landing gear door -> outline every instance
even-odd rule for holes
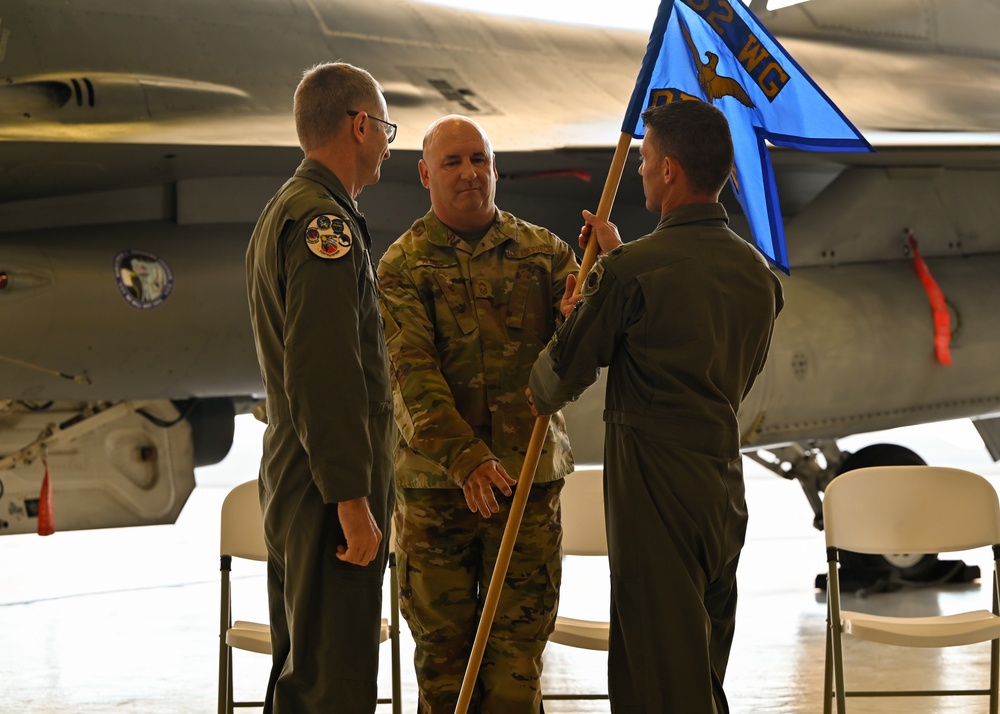
[[[0,462],[10,468],[0,468],[0,535],[37,532],[41,490],[47,462],[52,495],[54,526],[59,531],[174,523],[194,487],[194,463],[191,428],[171,402],[163,400],[137,405],[125,402],[114,405],[55,404],[45,406],[9,405],[0,417]]]

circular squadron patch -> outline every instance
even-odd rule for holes
[[[307,246],[312,253],[324,259],[336,259],[345,256],[352,248],[353,238],[350,228],[342,218],[334,215],[322,215],[313,219],[306,228],[305,237]]]
[[[166,262],[152,253],[134,250],[123,250],[116,255],[114,261],[114,273],[119,290],[124,299],[134,308],[142,310],[149,310],[160,306],[170,295],[173,289],[174,279],[172,271]]]

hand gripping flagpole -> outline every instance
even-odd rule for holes
[[[466,714],[482,660],[526,504],[550,421],[550,415],[540,415],[536,419],[525,457],[506,525],[478,627],[454,714]],[[631,133],[623,132],[618,142],[596,215],[602,220],[608,220],[620,182],[632,137]],[[593,231],[587,244],[577,279],[575,294],[579,294],[583,281],[596,261],[599,246]]]

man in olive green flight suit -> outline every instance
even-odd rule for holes
[[[396,460],[397,509],[394,517],[401,606],[416,643],[415,660],[421,713],[436,714],[454,711],[511,503],[513,479],[520,471],[535,419],[522,398],[531,366],[557,325],[572,308],[577,263],[571,248],[548,231],[498,210],[494,203],[497,174],[490,142],[480,127],[465,117],[449,116],[434,123],[426,134],[419,168],[422,184],[429,189],[432,209],[391,246],[378,266],[394,386],[395,414],[401,433]],[[552,420],[498,606],[469,711],[500,714],[527,714],[540,711],[541,654],[554,625],[561,571],[561,533],[559,491],[572,463],[563,418],[557,414]]]
[[[641,170],[647,208],[662,216],[655,232],[623,247],[614,227],[586,212],[582,240],[597,238],[606,254],[584,280],[583,300],[540,356],[531,373],[529,399],[540,414],[558,409],[595,381],[599,367],[609,366],[606,400],[605,491],[612,596],[608,687],[615,714],[714,714],[728,711],[723,682],[735,625],[737,565],[747,523],[737,412],[765,361],[775,319],[783,304],[781,285],[759,252],[727,227],[728,217],[717,197],[733,169],[733,148],[726,117],[709,103],[687,100],[646,110]]]
[[[266,394],[267,420],[259,482],[268,557],[268,589],[273,662],[263,711],[279,714],[330,713],[367,714],[375,710],[382,582],[387,558],[387,529],[392,507],[392,456],[396,435],[391,413],[391,391],[369,234],[355,200],[364,186],[376,183],[394,133],[380,86],[368,72],[344,63],[329,63],[307,70],[295,93],[295,123],[306,159],[263,210],[247,252],[248,291],[256,346]]]

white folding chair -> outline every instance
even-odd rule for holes
[[[564,555],[606,557],[608,552],[605,524],[603,488],[603,469],[580,469],[567,476],[560,496],[563,534],[563,551]],[[555,628],[549,638],[549,642],[582,649],[608,651],[609,624],[607,620],[596,621],[557,616]],[[609,695],[605,694],[548,694],[543,697],[547,700],[582,700],[607,699]]]
[[[224,500],[221,513],[220,552],[221,589],[219,651],[219,683],[218,706],[219,714],[232,714],[235,707],[262,707],[262,701],[233,701],[233,665],[232,652],[234,648],[266,655],[272,654],[269,624],[240,620],[233,622],[233,612],[230,576],[233,557],[265,562],[267,557],[258,492],[258,483],[256,479],[233,488]],[[394,714],[402,712],[399,637],[398,586],[394,553],[390,552],[389,558],[390,576],[390,620],[382,619],[380,642],[391,640],[392,698],[379,698],[378,704],[391,703]]]
[[[825,674],[824,713],[830,714],[834,699],[839,714],[846,712],[846,697],[989,695],[991,714],[998,714],[1000,683],[1000,616],[997,575],[1000,564],[1000,508],[995,488],[982,476],[958,469],[926,466],[887,466],[857,469],[838,476],[825,490],[823,508],[828,566],[828,618]],[[869,554],[915,553],[922,554],[963,551],[992,545],[994,567],[989,608],[929,617],[885,616],[842,610],[837,558],[840,549]],[[991,641],[990,684],[988,689],[848,691],[845,687],[843,633],[869,642],[909,647],[938,648]]]

